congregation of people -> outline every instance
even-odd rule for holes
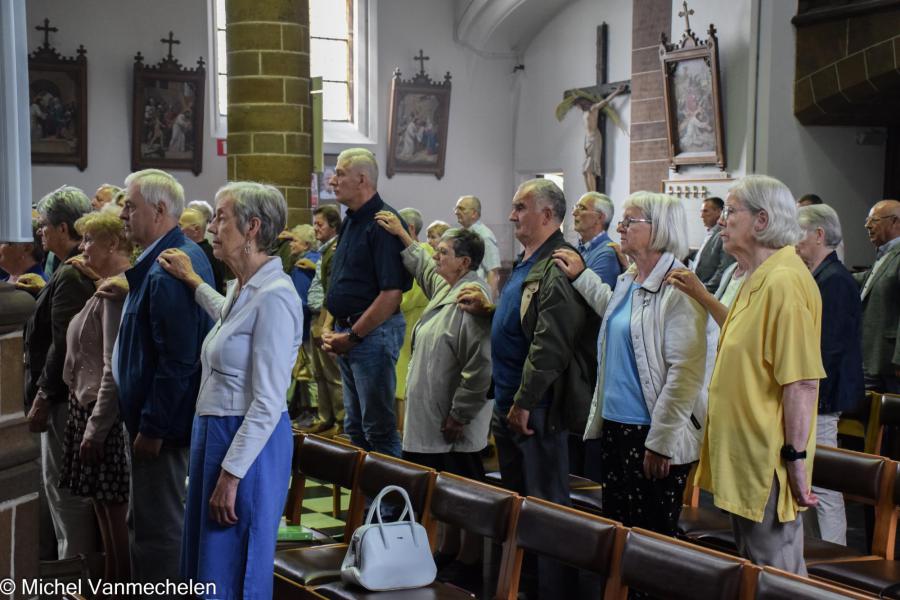
[[[458,222],[425,224],[419,210],[394,208],[378,191],[379,167],[372,152],[357,147],[340,153],[330,184],[340,204],[315,207],[311,224],[288,228],[286,200],[276,187],[252,182],[227,183],[211,202],[185,202],[183,186],[170,174],[153,168],[129,174],[121,188],[104,183],[92,199],[69,185],[47,194],[35,207],[34,240],[0,245],[0,265],[9,281],[36,296],[35,311],[25,327],[25,413],[41,440],[42,500],[52,527],[42,532],[43,553],[61,559],[104,549],[109,581],[214,581],[218,598],[271,598],[276,536],[291,478],[293,431],[347,437],[352,445],[481,481],[489,444],[494,444],[504,487],[568,506],[570,472],[602,484],[604,517],[674,536],[690,476],[711,495],[716,506],[730,514],[739,553],[754,562],[805,575],[803,531],[846,545],[846,513],[841,494],[811,486],[815,445],[837,446],[840,415],[859,410],[867,389],[900,394],[900,201],[882,199],[850,226],[864,226],[876,253],[873,267],[853,273],[844,265],[842,224],[836,211],[814,194],[796,198],[784,183],[763,175],[745,175],[723,198],[706,197],[699,214],[689,214],[681,200],[658,192],[635,192],[622,201],[618,220],[612,198],[592,190],[573,202],[548,178],[522,182],[511,200],[509,219],[522,252],[504,270],[497,235],[483,222],[480,198],[465,192],[446,212]],[[553,598],[578,584],[573,570],[547,558],[532,564],[540,597]],[[481,541],[445,527],[437,555],[471,566],[480,560]],[[701,219],[706,233],[696,251],[689,248],[689,219]],[[567,242],[560,228],[570,211],[578,243]]]

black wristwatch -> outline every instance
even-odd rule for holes
[[[348,332],[348,339],[355,344],[361,344],[364,338],[355,333],[351,328]]]
[[[795,461],[800,459],[804,459],[808,456],[806,451],[797,451],[793,446],[789,444],[785,444],[781,449],[780,454],[782,459],[789,462]]]

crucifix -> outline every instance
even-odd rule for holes
[[[678,17],[684,17],[686,26],[686,30],[689,34],[691,31],[689,17],[694,14],[694,9],[688,9],[687,0],[683,0],[683,10],[678,13]]]
[[[585,160],[583,170],[587,191],[606,192],[606,142],[605,129],[607,114],[619,121],[609,105],[613,98],[621,94],[630,93],[630,80],[608,82],[608,26],[605,22],[597,27],[596,62],[595,66],[596,76],[596,85],[564,91],[563,103],[557,108],[557,117],[561,119],[560,109],[564,108],[563,115],[573,104],[585,112],[586,129],[585,146]]]
[[[414,57],[414,61],[420,62],[420,70],[419,75],[425,75],[424,66],[424,61],[430,60],[430,57],[424,55],[423,51],[421,48],[418,55]]]
[[[180,40],[175,40],[172,31],[170,31],[168,39],[164,38],[160,40],[163,44],[168,44],[168,57],[167,55],[168,60],[172,60],[173,58],[172,50],[173,44],[180,44]]]
[[[49,32],[57,32],[58,28],[49,26],[49,19],[45,17],[43,27],[37,26],[35,29],[44,33],[44,43],[42,47],[49,48]]]

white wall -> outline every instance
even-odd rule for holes
[[[885,146],[863,146],[855,144],[859,127],[810,127],[800,124],[793,115],[792,100],[795,57],[795,33],[790,21],[795,4],[776,0],[760,0],[761,12],[759,123],[757,154],[757,172],[771,175],[785,182],[796,196],[811,192],[819,194],[840,215],[845,241],[845,264],[850,265],[871,264],[874,253],[862,225],[870,207],[881,198],[883,186]]]
[[[139,51],[145,56],[145,64],[156,64],[167,53],[167,46],[159,42],[171,29],[181,44],[174,46],[173,55],[185,66],[193,68],[201,55],[209,67],[207,0],[160,0],[150,3],[134,0],[80,0],[76,2],[61,2],[57,0],[29,0],[27,8],[28,44],[30,52],[43,42],[43,34],[33,29],[46,18],[60,30],[49,38],[51,43],[63,56],[73,56],[80,43],[87,49],[88,73],[88,165],[83,172],[72,166],[36,165],[32,167],[33,201],[64,184],[81,187],[90,197],[101,182],[121,184],[130,171],[133,69],[133,57]],[[210,115],[204,116],[203,165],[200,177],[189,171],[172,171],[184,186],[187,199],[202,198],[210,199],[226,179],[226,159],[216,155],[216,143],[209,135]],[[208,102],[204,101],[204,111],[208,112]]]
[[[386,164],[388,115],[390,104],[390,82],[394,68],[399,67],[404,79],[411,78],[420,65],[412,59],[421,48],[431,59],[425,62],[426,72],[435,80],[441,81],[448,69],[452,76],[452,85],[445,174],[440,180],[429,174],[396,174],[390,179],[382,174],[378,188],[386,201],[397,209],[409,206],[421,210],[426,225],[437,218],[455,224],[452,211],[458,196],[472,193],[482,200],[483,221],[496,232],[504,259],[512,258],[512,236],[506,218],[513,191],[512,164],[513,130],[512,90],[514,78],[512,74],[513,59],[484,59],[454,42],[454,4],[446,0],[382,0],[378,2],[378,78],[379,130],[375,152],[381,165]]]
[[[556,120],[555,109],[566,89],[590,86],[596,83],[596,27],[605,21],[609,26],[608,80],[613,81],[629,79],[631,71],[631,54],[632,4],[626,0],[610,0],[606,2],[581,0],[564,9],[539,32],[525,51],[523,59],[525,70],[517,75],[515,104],[516,108],[514,170],[521,179],[542,172],[564,172],[565,192],[570,209],[586,190],[582,173],[585,128],[582,111],[576,107],[569,112],[561,123]],[[607,192],[614,201],[618,210],[627,194],[629,183],[629,139],[607,119]],[[627,130],[630,123],[630,104],[628,100],[617,99],[612,102]],[[570,214],[566,222],[567,236],[572,239]],[[612,227],[610,234],[617,237]]]

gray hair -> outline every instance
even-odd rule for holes
[[[75,228],[75,222],[82,216],[92,210],[90,200],[81,189],[71,186],[63,186],[45,196],[37,203],[37,209],[52,226],[56,227],[66,223],[70,239],[77,240],[82,238]]]
[[[207,224],[211,221],[214,215],[213,207],[205,200],[192,200],[187,204],[186,208],[194,209],[202,214]]]
[[[474,209],[478,212],[479,216],[481,215],[482,208],[480,199],[473,195],[464,195],[459,198],[459,200],[470,200]]]
[[[526,181],[519,186],[519,191],[533,196],[545,206],[549,206],[555,218],[560,223],[564,221],[566,213],[566,199],[561,189],[551,180],[542,178],[537,178]]]
[[[484,256],[484,242],[480,235],[475,232],[464,228],[459,227],[447,229],[441,237],[439,241],[447,241],[452,244],[456,257],[470,257],[470,271],[476,271],[480,266]]]
[[[141,195],[148,204],[155,206],[162,204],[166,207],[168,214],[176,219],[180,217],[184,207],[184,191],[182,186],[173,176],[166,172],[158,169],[147,169],[130,174],[125,180],[125,186],[129,187],[133,184],[137,185]]]
[[[610,197],[604,194],[594,191],[586,192],[582,197],[582,199],[586,198],[591,200],[594,211],[603,213],[605,221],[605,229],[609,229],[611,223],[614,215],[614,205]]]
[[[808,233],[819,228],[823,229],[825,236],[825,242],[828,247],[834,248],[840,245],[842,241],[842,231],[840,221],[837,213],[833,208],[825,204],[814,204],[801,207],[798,210],[798,224],[803,231]]]
[[[682,204],[677,198],[661,193],[640,191],[632,194],[624,203],[623,208],[635,207],[641,210],[645,217],[650,220],[652,229],[650,243],[651,248],[659,252],[669,252],[681,261],[688,254],[687,221],[686,214]]]
[[[362,148],[350,148],[343,151],[338,155],[337,164],[343,161],[346,161],[350,169],[365,174],[371,186],[377,189],[378,173],[378,165],[374,154],[369,150]]]
[[[270,252],[274,249],[279,233],[284,230],[287,219],[287,204],[281,192],[273,186],[254,182],[233,182],[227,184],[218,190],[215,196],[216,203],[226,196],[233,200],[233,210],[239,231],[245,233],[251,218],[258,218],[260,222],[260,230],[256,241],[258,250],[266,252]]]
[[[291,229],[291,233],[294,238],[299,241],[308,243],[311,246],[316,243],[315,232],[313,226],[308,224],[300,224]]]
[[[399,210],[398,212],[400,216],[407,224],[412,226],[416,236],[418,236],[422,230],[423,224],[423,220],[421,212],[413,208],[410,207]]]
[[[802,235],[797,219],[797,207],[793,195],[787,186],[777,179],[763,175],[747,175],[729,189],[728,195],[743,203],[745,207],[755,214],[765,210],[768,216],[768,226],[762,231],[754,234],[756,241],[763,246],[776,249],[796,243]]]

